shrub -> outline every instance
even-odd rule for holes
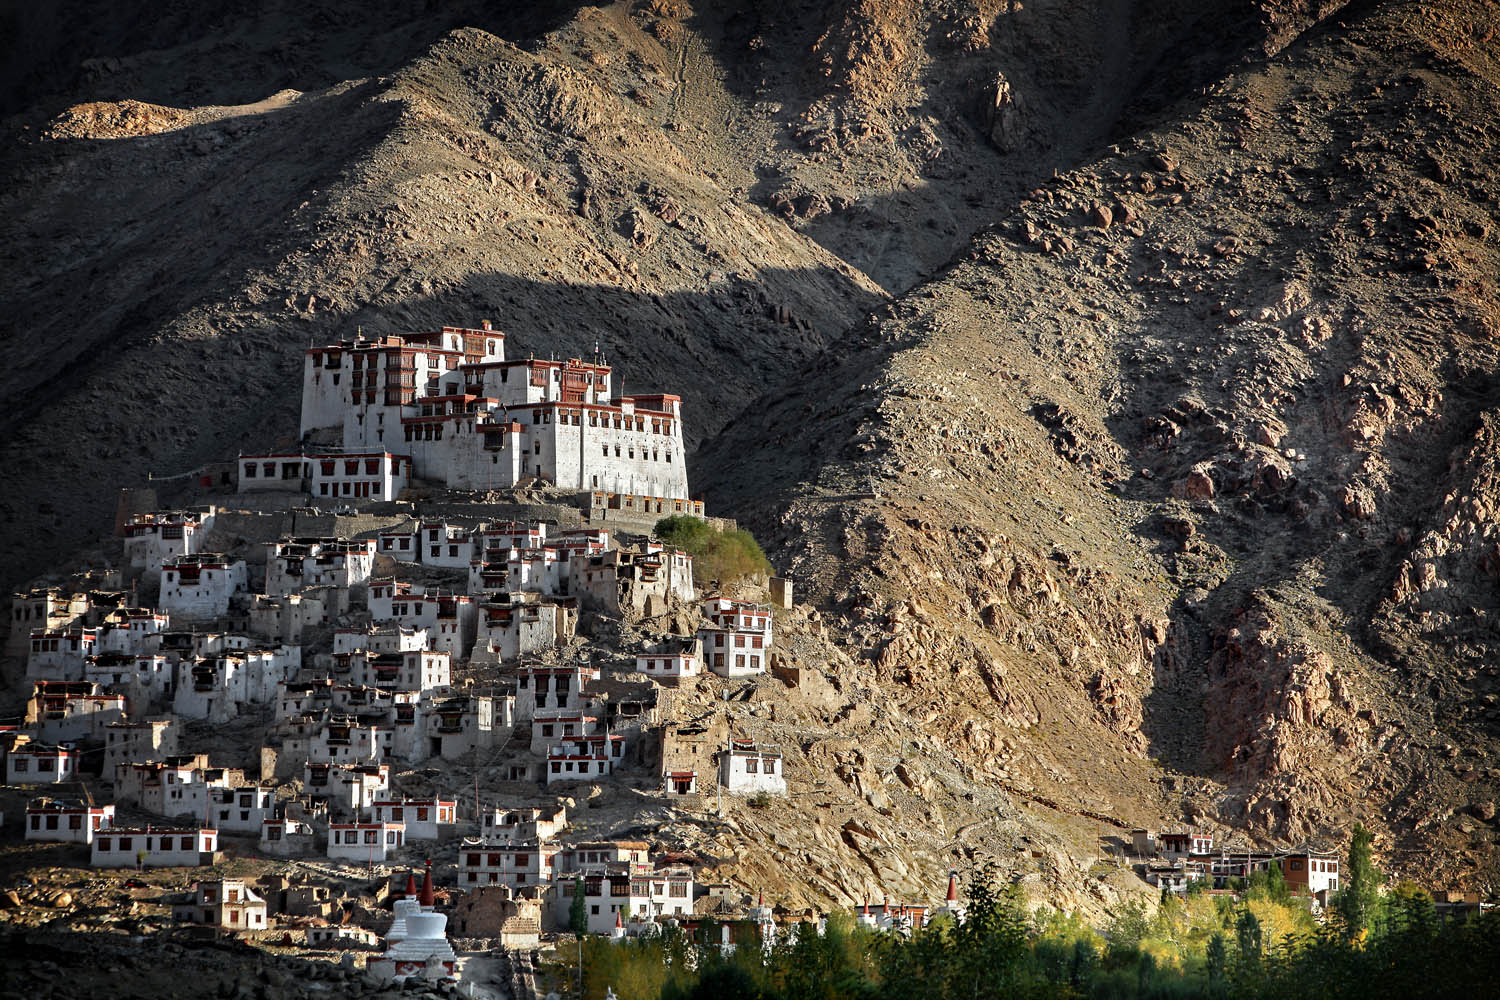
[[[674,515],[658,521],[654,528],[654,535],[665,544],[674,546],[693,556],[695,582],[701,584],[713,579],[725,583],[756,574],[769,574],[771,567],[760,546],[749,532],[742,529],[725,532],[717,530],[701,519],[682,515]]]

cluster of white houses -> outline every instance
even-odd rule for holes
[[[393,518],[358,537],[288,536],[253,545],[236,534],[236,512],[207,506],[122,515],[123,572],[113,590],[46,588],[16,596],[10,652],[24,654],[32,694],[24,725],[3,735],[6,780],[49,790],[27,811],[28,838],[87,844],[98,866],[204,864],[225,836],[253,839],[262,853],[288,857],[315,854],[357,866],[392,862],[417,845],[478,833],[460,855],[460,887],[555,891],[564,910],[581,884],[595,929],[692,912],[692,870],[646,859],[643,845],[556,845],[562,814],[495,810],[461,818],[456,799],[400,795],[391,774],[431,760],[489,763],[508,779],[545,786],[610,780],[618,769],[640,766],[663,729],[656,709],[663,691],[711,672],[735,679],[767,673],[773,638],[771,606],[715,597],[701,603],[702,626],[644,646],[626,663],[571,662],[555,652],[572,638],[581,614],[655,617],[698,601],[691,555],[644,537],[623,537],[597,524]],[[639,514],[703,513],[688,497],[680,400],[673,395],[616,396],[609,366],[579,361],[504,360],[504,334],[484,326],[314,347],[305,356],[301,447],[293,454],[245,456],[237,461],[237,490],[298,492],[344,504],[393,499],[413,480],[455,488],[511,487],[531,482],[588,493],[594,505]],[[661,793],[676,797],[699,795],[711,784],[733,795],[786,794],[778,749],[727,736],[694,759],[662,753]],[[249,713],[270,719],[257,776],[181,747],[184,723],[226,724]],[[252,892],[226,883],[183,903],[207,922],[258,925]],[[501,682],[487,689],[454,682],[466,667],[498,667]],[[93,773],[113,789],[113,802],[97,807],[78,781]],[[154,817],[149,825],[116,826],[116,808]]]

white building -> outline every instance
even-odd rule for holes
[[[393,735],[391,726],[341,716],[329,718],[320,731],[309,743],[306,754],[308,762],[346,765],[377,764],[393,756]]]
[[[439,839],[441,826],[454,824],[456,820],[456,800],[446,800],[438,798],[421,800],[411,799],[388,799],[378,800],[371,806],[376,822],[404,823],[406,839],[410,841]]]
[[[474,552],[473,533],[466,527],[437,521],[419,523],[407,529],[381,532],[378,536],[379,552],[396,560],[440,568],[466,569],[472,561]]]
[[[153,867],[182,867],[211,865],[215,862],[218,842],[218,832],[212,829],[156,829],[148,828],[113,828],[99,832],[92,843],[91,864],[97,868],[135,867],[142,864]]]
[[[480,840],[484,844],[509,844],[547,842],[567,828],[567,815],[565,806],[557,805],[546,809],[536,807],[508,809],[499,806],[484,811],[481,818]]]
[[[98,634],[97,653],[143,654],[155,652],[160,649],[161,635],[170,628],[170,616],[163,611],[147,608],[116,608],[103,617]]]
[[[507,602],[491,600],[479,608],[477,637],[470,658],[471,664],[494,664],[514,661],[521,657],[563,644],[573,635],[576,625],[576,613],[573,608],[557,602],[542,602],[513,594]]]
[[[404,628],[425,629],[429,638],[428,648],[445,652],[455,659],[465,659],[475,640],[478,605],[474,597],[458,595],[400,581],[381,581],[370,584],[368,605],[371,616],[376,622],[393,623]]]
[[[392,653],[430,649],[430,637],[425,629],[416,629],[391,623],[381,625],[370,625],[358,628],[341,628],[334,633],[333,652],[335,657],[361,651],[376,653]]]
[[[732,794],[748,795],[760,793],[785,795],[787,790],[780,752],[749,740],[733,740],[729,748],[719,753],[719,781],[726,791]]]
[[[337,432],[345,449],[395,448],[410,456],[413,476],[462,489],[506,488],[530,479],[562,487],[681,499],[688,497],[679,397],[668,395],[612,396],[610,367],[582,361],[504,360],[504,336],[495,330],[445,327],[437,331],[343,342],[310,349],[305,356],[301,434]],[[306,475],[302,464],[313,455],[266,461],[273,482],[300,482]],[[242,466],[256,462],[242,458],[241,489],[252,478]],[[254,469],[255,479],[264,482],[266,469]]]
[[[769,648],[773,642],[773,613],[770,605],[741,601],[719,597],[704,602],[702,610],[706,618],[714,624],[726,629],[745,632],[759,632],[763,638],[763,646]]]
[[[593,737],[603,737],[605,727],[597,717],[585,714],[577,710],[549,710],[534,715],[530,724],[531,728],[530,751],[541,755],[560,742]]]
[[[206,825],[212,825],[216,802],[229,792],[244,784],[244,773],[238,769],[208,767],[206,755],[177,756],[160,763],[123,765],[115,771],[115,801],[122,805],[133,804],[142,811],[170,818],[184,817],[204,820]]]
[[[579,874],[559,874],[556,879],[558,891],[554,905],[554,917],[559,926],[566,926],[576,890],[581,878],[585,900],[589,934],[612,935],[618,923],[687,917],[693,913],[694,882],[690,868],[676,867],[657,871],[614,865],[592,867]]]
[[[385,765],[338,765],[309,763],[304,766],[304,791],[313,797],[327,801],[331,813],[338,815],[357,815],[360,811],[371,808],[374,802],[389,795],[389,767]]]
[[[578,664],[557,666],[537,664],[523,664],[516,671],[516,719],[526,721],[542,715],[583,711],[589,704],[584,692],[588,683],[600,681],[599,668]]]
[[[210,506],[199,510],[162,511],[133,515],[123,528],[123,542],[126,559],[134,575],[159,573],[165,562],[201,552],[204,539],[214,523],[215,508]]]
[[[434,703],[425,714],[427,745],[422,748],[422,756],[440,757],[447,760],[462,760],[471,756],[475,750],[501,745],[514,726],[514,697],[507,695],[462,695]]]
[[[549,843],[536,841],[487,845],[466,841],[459,852],[459,873],[460,887],[467,888],[481,885],[538,886],[550,883],[553,877],[555,856],[559,853],[559,848]]]
[[[327,501],[394,500],[410,483],[412,468],[408,456],[384,451],[348,451],[330,454],[316,453],[289,453],[265,455],[242,455],[238,461],[238,492],[281,491],[302,492]]]
[[[376,544],[374,539],[296,538],[267,543],[266,576],[265,592],[270,596],[283,596],[316,587],[330,587],[344,591],[369,581],[373,566]]]
[[[265,900],[240,880],[225,879],[197,883],[191,892],[173,904],[173,916],[176,920],[210,926],[233,931],[262,931],[267,929],[267,905]]]
[[[158,605],[178,623],[210,622],[227,614],[232,598],[247,591],[247,575],[245,562],[217,554],[199,553],[164,561],[161,572]]]
[[[214,788],[209,790],[208,813],[209,822],[222,832],[240,834],[259,834],[266,820],[275,816],[275,790],[269,787],[245,785],[232,788]]]
[[[86,660],[97,651],[100,630],[75,625],[61,630],[34,629],[30,634],[26,676],[27,680],[46,680],[67,681],[83,679]]]
[[[27,705],[26,720],[36,738],[53,743],[83,740],[104,741],[108,724],[124,720],[128,709],[124,695],[103,692],[97,685],[86,682],[37,681],[33,686],[33,694]]]
[[[643,547],[619,548],[596,554],[572,556],[569,572],[569,592],[586,607],[617,615],[628,613],[654,616],[665,612],[673,599],[686,602],[696,598],[692,575],[692,557],[686,553],[650,542]]]
[[[422,650],[397,653],[370,653],[360,652],[349,654],[349,675],[352,683],[370,686],[386,691],[420,692],[445,691],[449,687],[451,674],[451,659],[448,652]]]
[[[301,646],[281,646],[270,648],[230,650],[199,659],[182,659],[178,664],[172,706],[176,715],[186,718],[220,722],[231,721],[239,715],[245,704],[271,704],[276,698],[279,684],[295,676],[301,666]]]
[[[403,823],[379,822],[330,823],[327,856],[332,859],[356,862],[373,862],[384,863],[392,853],[405,844],[405,828]]]
[[[332,587],[310,588],[304,592],[279,596],[253,595],[249,612],[249,629],[252,635],[275,642],[297,645],[303,643],[305,635],[312,630],[325,626],[349,610],[349,595],[346,589]]]
[[[88,594],[65,591],[58,588],[39,588],[13,595],[12,603],[10,635],[5,648],[6,655],[25,656],[29,650],[27,643],[34,631],[49,634],[61,634],[73,627],[82,625],[84,617],[90,610],[90,600]]]
[[[280,817],[263,819],[260,834],[259,849],[262,853],[285,857],[303,856],[313,852],[315,845],[315,834],[310,824],[301,820]]]
[[[171,657],[158,653],[143,653],[135,654],[111,652],[89,657],[85,662],[82,679],[101,688],[125,689],[132,700],[142,703],[163,703],[172,697],[176,676],[175,665]]]
[[[157,719],[138,722],[123,721],[112,723],[105,727],[105,750],[102,774],[107,777],[113,777],[119,764],[158,762],[178,752],[178,728],[174,719]]]
[[[35,743],[26,743],[15,747],[6,754],[6,783],[10,785],[56,784],[75,780],[80,756],[73,748],[52,746]]]
[[[26,810],[25,839],[31,841],[91,843],[96,833],[113,825],[115,813],[115,805],[92,806],[81,801],[66,802],[43,798],[31,801]]]
[[[698,639],[683,638],[669,640],[636,654],[635,671],[657,680],[677,680],[699,676],[703,670]]]

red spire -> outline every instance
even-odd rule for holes
[[[621,912],[617,909],[616,914],[615,928],[622,929],[623,927]]]
[[[404,893],[405,898],[415,898],[417,895],[417,887],[415,879],[414,872],[409,870]]]
[[[951,904],[957,902],[958,898],[957,881],[956,871],[950,871],[946,901]]]
[[[426,870],[420,894],[420,902],[422,906],[429,907],[435,906],[435,895],[432,880],[431,863],[429,858],[426,863]]]

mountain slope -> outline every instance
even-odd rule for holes
[[[1497,391],[1495,338],[1497,79],[1486,7],[1370,3],[1306,34],[1267,63],[1231,74],[1183,121],[1143,131],[1110,153],[1035,190],[1009,219],[981,236],[945,273],[893,304],[720,441],[710,444],[712,497],[770,537],[784,566],[845,613],[871,671],[908,701],[954,696],[950,672],[976,657],[1004,682],[954,712],[997,716],[1022,755],[1071,773],[1119,755],[1164,766],[1157,784],[1187,822],[1215,822],[1281,841],[1338,836],[1356,817],[1375,824],[1410,871],[1492,880],[1494,831],[1480,821],[1496,792],[1495,668],[1492,438]],[[927,640],[912,643],[901,624],[914,603],[927,609]],[[775,505],[737,501],[749,484],[770,484]],[[756,460],[766,439],[782,443],[776,460]],[[1088,775],[1057,792],[1081,798]]]

